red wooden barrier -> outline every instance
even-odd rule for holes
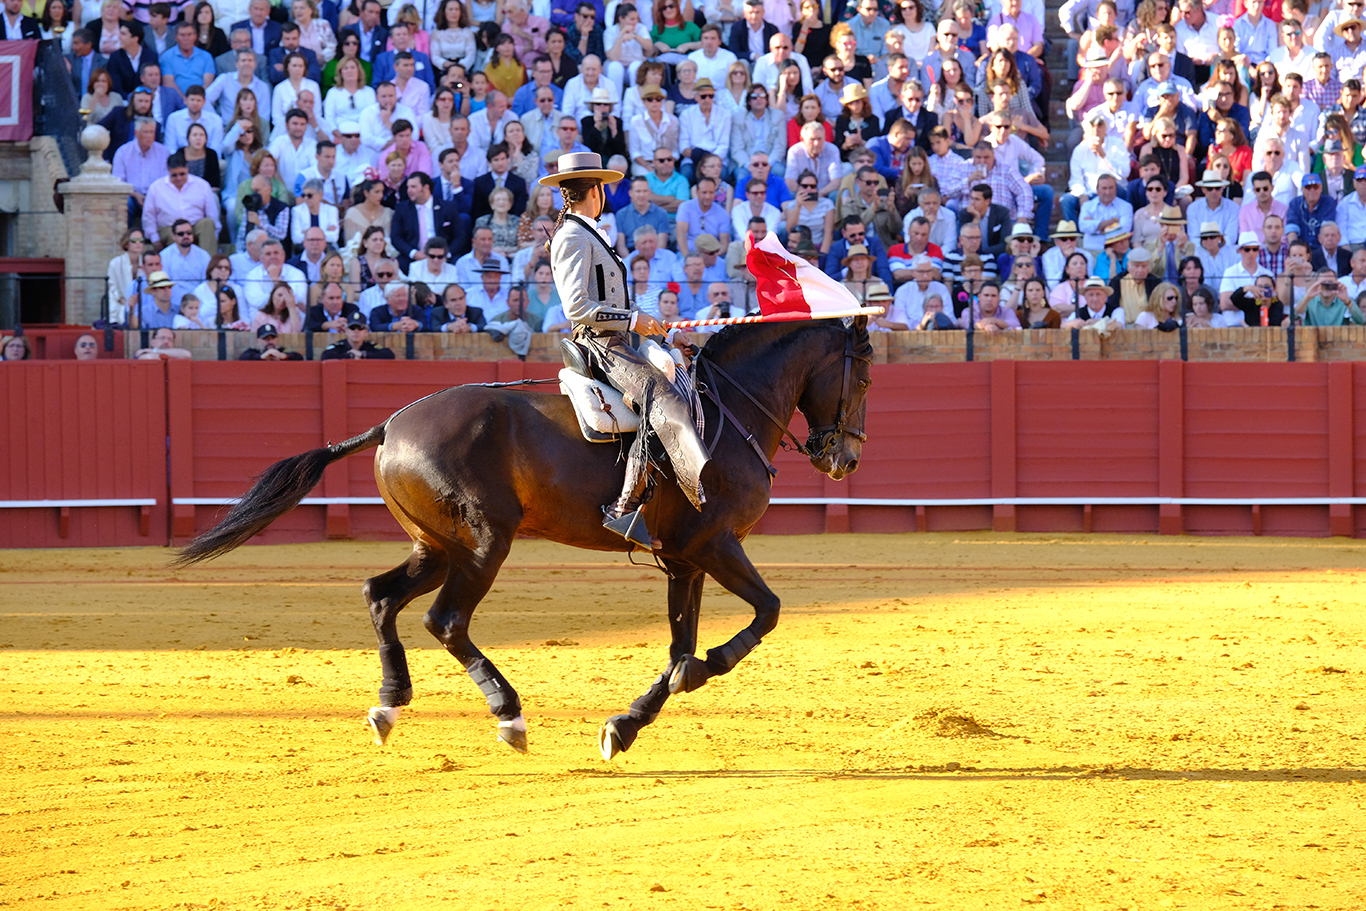
[[[1366,535],[1366,511],[1339,499],[1366,498],[1366,439],[1366,367],[1349,363],[995,362],[986,363],[877,365],[866,425],[869,437],[859,471],[842,482],[830,481],[796,453],[779,451],[772,507],[757,529],[768,534],[972,529],[1223,534]],[[552,377],[555,365],[502,362],[155,363],[21,364],[0,367],[0,401],[8,428],[0,500],[155,497],[153,509],[70,507],[64,526],[58,507],[33,510],[0,508],[0,546],[179,542],[212,525],[223,506],[210,502],[239,496],[261,470],[278,459],[359,433],[420,396],[460,383]],[[361,454],[332,465],[306,505],[277,522],[259,540],[281,542],[341,537],[383,539],[403,537],[385,507],[355,501],[377,497],[370,454]],[[799,414],[792,427],[800,438],[806,430]]]
[[[0,416],[6,429],[0,452],[0,502],[0,547],[102,546],[164,544],[167,540],[165,369],[161,362],[28,362],[0,365]],[[78,505],[106,500],[145,500],[145,505]],[[56,501],[64,505],[33,506],[34,501]]]

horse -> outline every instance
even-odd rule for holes
[[[423,621],[427,630],[462,664],[498,720],[498,738],[520,753],[528,750],[520,696],[467,635],[472,614],[493,583],[518,533],[597,551],[632,551],[633,545],[602,527],[602,506],[615,498],[622,482],[619,446],[584,441],[568,397],[518,389],[470,385],[453,387],[418,400],[354,438],[282,460],[269,467],[217,525],[183,547],[174,563],[184,567],[236,549],[293,507],[320,481],[327,464],[374,447],[374,472],[384,502],[414,543],[405,562],[364,582],[362,590],[377,636],[382,675],[379,702],[366,717],[377,745],[384,745],[414,691],[396,628],[397,615],[413,598],[440,588]],[[645,515],[657,543],[654,559],[666,571],[671,641],[667,666],[625,713],[610,717],[599,730],[599,748],[607,760],[632,747],[641,729],[655,721],[669,695],[691,692],[734,668],[777,624],[781,602],[746,556],[742,543],[768,507],[775,452],[785,435],[816,469],[837,480],[856,470],[862,449],[872,356],[866,316],[849,321],[817,320],[727,327],[711,337],[697,355],[696,371],[712,456],[701,476],[707,498],[699,511],[672,480],[666,464]],[[754,619],[725,643],[696,657],[701,595],[707,575],[753,607]],[[799,408],[811,429],[805,446],[786,426]]]

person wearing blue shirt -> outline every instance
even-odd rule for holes
[[[634,234],[641,227],[650,227],[658,234],[664,235],[666,243],[672,237],[673,227],[668,214],[661,208],[650,201],[651,192],[649,180],[643,176],[632,179],[630,186],[630,204],[617,210],[615,214],[619,236],[623,238],[628,250],[635,250]]]
[[[395,49],[377,54],[373,63],[372,85],[377,86],[386,81],[392,82],[396,75],[394,60],[396,53],[405,50],[412,54],[415,66],[414,76],[425,81],[434,93],[436,86],[436,82],[432,62],[427,54],[417,51],[412,45],[411,28],[405,21],[397,21],[390,27],[389,38]]]
[[[866,246],[875,259],[874,271],[883,282],[891,289],[894,285],[887,252],[881,241],[875,233],[869,234],[863,222],[857,216],[851,215],[845,218],[841,225],[840,237],[833,242],[823,262],[823,271],[832,276],[840,276],[844,273],[841,263],[850,247],[862,244]]]
[[[1213,108],[1200,114],[1198,119],[1197,138],[1199,146],[1205,148],[1213,146],[1215,142],[1216,119],[1229,118],[1238,123],[1246,137],[1250,130],[1250,111],[1246,106],[1235,103],[1232,87],[1221,87],[1216,98]],[[1185,105],[1181,105],[1182,110],[1189,110]]]
[[[554,96],[554,110],[562,110],[563,89],[551,82],[553,75],[553,65],[549,57],[543,55],[534,59],[531,70],[532,80],[518,88],[512,99],[511,110],[518,118],[536,108],[536,94],[540,88],[549,88]]]
[[[1319,253],[1321,249],[1319,231],[1324,222],[1337,222],[1336,202],[1330,197],[1324,195],[1322,179],[1316,172],[1304,175],[1301,187],[1301,195],[1291,200],[1285,219],[1287,225],[1297,225],[1300,229],[1298,238],[1310,245],[1311,255]]]
[[[165,51],[159,58],[163,85],[176,90],[182,98],[191,85],[198,85],[202,88],[207,87],[213,80],[216,74],[216,67],[212,56],[206,51],[195,46],[197,31],[194,24],[181,21],[176,32],[176,46]]]

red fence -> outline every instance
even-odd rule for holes
[[[1358,535],[1366,527],[1366,394],[1366,364],[1191,364],[1179,362],[997,362],[876,366],[867,425],[869,439],[859,471],[840,483],[819,474],[800,456],[780,451],[773,505],[758,530],[771,533],[972,529],[1223,534]],[[555,366],[517,362],[135,363],[131,362],[7,364],[0,371],[0,402],[8,428],[0,493],[0,546],[174,543],[210,526],[227,498],[238,496],[264,467],[279,458],[359,433],[419,396],[458,383],[553,377]],[[276,523],[260,540],[281,542],[340,537],[402,538],[386,507],[364,501],[378,497],[368,452],[333,465],[305,505]],[[83,500],[117,500],[116,506],[81,506]],[[155,505],[117,505],[136,498]]]

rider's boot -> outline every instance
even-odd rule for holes
[[[628,457],[624,484],[621,494],[613,504],[604,508],[604,528],[619,534],[628,541],[645,550],[653,550],[654,543],[647,529],[642,508],[643,497],[647,483],[646,461],[638,446],[633,446]]]

